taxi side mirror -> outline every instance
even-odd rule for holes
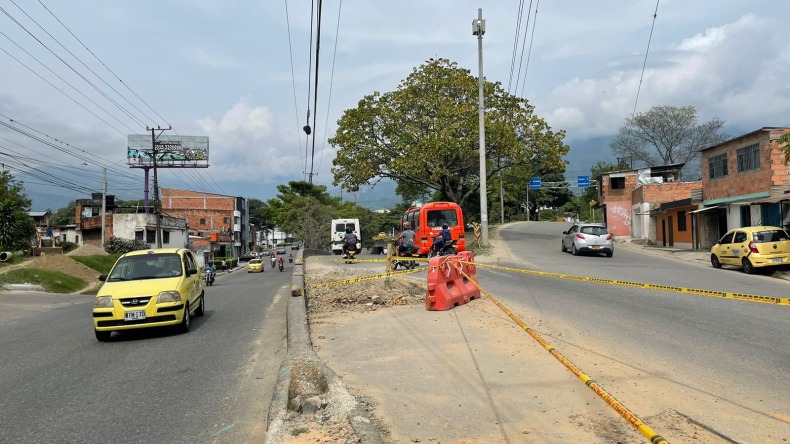
[[[187,271],[187,276],[191,276],[192,275],[197,274],[197,269],[195,268],[189,268]]]
[[[98,280],[102,282],[105,282],[107,277],[106,275],[102,274],[100,276],[99,274]]]

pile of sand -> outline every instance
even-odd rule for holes
[[[107,255],[109,254],[100,247],[89,244],[85,244],[70,252],[66,255],[77,256],[84,256],[103,255]]]
[[[80,278],[84,280],[89,284],[93,283],[98,281],[99,272],[64,255],[46,255],[40,257],[34,261],[29,262],[27,266],[29,268],[63,272],[68,275]]]

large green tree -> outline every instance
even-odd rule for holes
[[[55,226],[71,225],[75,224],[76,216],[76,202],[77,201],[73,200],[68,203],[66,207],[61,208],[56,211],[52,212],[50,219],[50,223]]]
[[[656,106],[644,113],[638,113],[627,118],[617,137],[610,143],[610,148],[616,157],[625,160],[635,160],[643,166],[654,166],[686,163],[687,167],[682,168],[684,177],[698,179],[700,174],[699,162],[701,149],[711,146],[726,140],[728,136],[723,131],[724,120],[714,118],[706,122],[700,122],[696,109],[692,106],[677,107],[673,106]]]
[[[32,219],[27,213],[32,205],[30,199],[25,195],[22,183],[15,181],[9,171],[2,171],[0,175],[0,251],[27,249],[31,246],[31,238],[35,232],[35,227]]]
[[[463,204],[478,191],[480,186],[479,163],[478,81],[470,72],[445,59],[437,59],[418,66],[394,91],[383,93],[375,92],[362,98],[356,108],[346,110],[339,121],[336,135],[328,141],[339,150],[333,162],[334,183],[354,192],[362,185],[381,178],[389,178],[398,182],[398,192],[403,196],[422,196],[437,193],[444,199]],[[559,169],[564,168],[563,157],[569,150],[563,143],[564,131],[554,132],[543,119],[534,114],[534,108],[524,99],[508,94],[499,83],[484,82],[485,117],[487,181],[501,170],[540,162],[554,165]]]

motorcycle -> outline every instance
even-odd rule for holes
[[[271,259],[271,268],[275,268],[277,260],[276,262],[276,260],[273,256]]]
[[[417,261],[409,259],[405,259],[407,257],[419,257],[415,248],[411,248],[411,249],[403,253],[403,255],[397,257],[404,259],[398,259],[393,262],[393,270],[397,270],[399,266],[405,269],[413,269],[417,267]]]
[[[352,263],[355,255],[357,251],[355,245],[352,245],[347,248],[346,253],[344,256],[345,262],[346,263]]]
[[[289,256],[289,263],[292,263],[293,261],[293,257],[291,256]]]
[[[280,272],[282,272],[284,269],[284,263],[285,262],[282,261],[278,262],[278,267]]]
[[[210,286],[214,284],[213,283],[215,279],[215,272],[210,270],[205,273],[205,279],[206,285]]]
[[[437,241],[440,236],[433,236],[433,242],[429,251],[428,258],[439,256],[443,256],[452,255],[456,254],[456,248],[457,240],[453,239],[450,241],[446,242],[440,247],[437,246]]]

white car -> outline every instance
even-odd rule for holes
[[[582,253],[589,252],[598,254],[605,253],[607,257],[613,257],[614,245],[613,237],[602,224],[594,224],[576,223],[568,230],[563,232],[561,251],[565,252],[570,250],[574,256]]]

